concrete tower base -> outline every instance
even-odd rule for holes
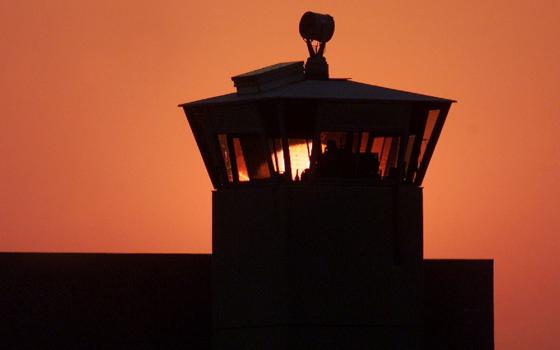
[[[422,189],[414,186],[379,186],[331,183],[327,184],[295,184],[283,186],[251,186],[220,190],[213,193],[213,300],[214,349],[369,349],[373,347],[384,349],[421,349],[423,290],[422,248]]]

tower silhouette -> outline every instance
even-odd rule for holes
[[[182,104],[214,188],[212,214],[213,345],[215,349],[410,349],[438,348],[430,329],[437,329],[438,313],[426,307],[435,281],[426,279],[428,265],[446,266],[445,277],[458,269],[444,262],[427,264],[423,257],[422,182],[453,100],[397,90],[330,77],[324,51],[334,32],[333,17],[309,12],[302,17],[300,30],[310,54],[307,61],[281,63],[232,77],[237,92]],[[486,321],[472,327],[472,334],[460,332],[475,349],[493,348],[492,313],[484,312],[480,318]],[[480,305],[491,304],[491,284]],[[463,300],[453,304],[459,309]]]

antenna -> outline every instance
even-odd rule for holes
[[[305,74],[308,79],[329,79],[328,65],[324,56],[326,44],[333,36],[335,27],[334,18],[327,14],[320,14],[308,11],[304,13],[300,21],[299,26],[300,34],[305,41],[309,52],[309,56],[305,66]]]

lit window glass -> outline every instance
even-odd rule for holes
[[[388,136],[386,137],[375,137],[372,144],[371,153],[378,154],[380,175],[383,177],[389,177],[394,168],[396,168],[399,148],[399,137],[394,137]]]
[[[225,168],[226,168],[227,176],[229,182],[233,182],[233,176],[231,163],[230,156],[227,144],[227,135],[223,134],[219,134],[218,137],[220,148],[224,162]]]
[[[362,132],[361,135],[359,152],[361,153],[365,153],[367,150],[367,145],[369,137],[370,132]]]
[[[404,168],[406,169],[405,174],[412,170],[412,169],[415,165],[416,164],[411,164],[411,159],[412,151],[414,147],[414,143],[416,139],[416,135],[409,135],[409,136],[406,149],[404,161]]]
[[[245,181],[270,178],[270,173],[268,157],[263,140],[258,134],[251,134],[247,135],[242,135],[233,138],[233,145],[238,169],[239,181]]]
[[[311,140],[290,138],[288,139],[290,158],[290,162],[292,174],[292,179],[301,178],[305,170],[309,169],[310,165],[310,160],[312,148],[312,144]]]
[[[377,135],[371,131],[364,131],[360,132],[321,132],[320,136],[321,144],[321,152],[316,175],[320,177],[347,178],[369,178],[373,179],[390,178],[396,175],[395,171],[397,168],[401,138],[397,136]]]
[[[423,135],[418,159],[418,167],[422,163],[427,146],[433,132],[436,123],[440,113],[440,110],[430,110],[427,117],[426,124]]]
[[[278,174],[283,174],[285,171],[284,159],[283,152],[282,143],[280,138],[270,138],[269,141],[269,145],[271,158],[273,165],[274,171]]]
[[[244,182],[249,181],[249,176],[242,149],[240,139],[236,137],[237,138],[233,138],[233,142],[234,150],[238,173],[238,177],[240,182]]]
[[[270,172],[267,152],[266,151],[264,141],[260,135],[254,134],[250,135],[242,135],[240,138],[242,148],[249,177],[251,180],[258,179],[265,179],[270,177]]]

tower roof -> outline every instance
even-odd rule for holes
[[[200,106],[214,104],[223,104],[254,101],[268,99],[313,99],[357,101],[404,102],[428,102],[451,103],[456,101],[448,99],[399,90],[342,79],[311,80],[307,79],[283,85],[267,91],[248,94],[243,94],[233,93],[185,103],[179,106]]]

